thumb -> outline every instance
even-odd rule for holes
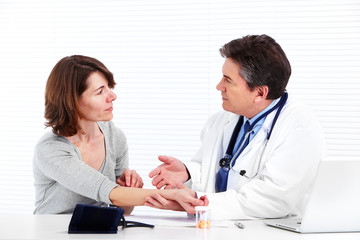
[[[160,174],[161,173],[161,169],[163,166],[163,164],[160,165],[151,171],[150,170],[149,177],[152,178],[155,176]],[[167,158],[167,156],[160,155],[159,157],[158,155],[158,159],[163,162],[166,163],[166,160],[168,160],[164,158]],[[165,159],[164,162],[163,160],[163,159]]]
[[[160,161],[166,164],[171,164],[173,161],[174,159],[175,158],[171,157],[164,155],[159,155],[158,158]]]
[[[189,203],[193,206],[202,206],[204,205],[204,201],[195,197],[191,197],[193,198],[188,199],[188,203]]]

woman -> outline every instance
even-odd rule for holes
[[[47,81],[45,95],[45,117],[47,121],[45,125],[52,128],[52,132],[46,133],[40,140],[35,148],[33,168],[34,172],[36,196],[36,204],[35,214],[71,213],[75,207],[77,203],[103,205],[113,204],[124,208],[126,213],[130,213],[135,205],[145,205],[145,199],[159,194],[169,200],[168,205],[170,209],[184,210],[194,214],[194,206],[207,204],[205,198],[196,199],[194,192],[187,188],[167,190],[142,189],[143,182],[140,176],[134,171],[128,169],[128,150],[125,134],[110,121],[113,117],[113,102],[117,97],[112,90],[116,84],[110,71],[99,60],[89,57],[76,55],[61,59],[54,67]]]

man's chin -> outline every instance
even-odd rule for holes
[[[228,105],[229,104],[225,104],[227,103],[223,101],[222,106],[222,108],[226,111],[232,112],[229,110],[231,110]]]
[[[235,112],[234,111],[234,110],[227,105],[226,106],[223,102],[222,106],[225,111],[230,112],[235,114],[240,115],[239,113]]]

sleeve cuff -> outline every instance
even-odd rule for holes
[[[108,204],[112,204],[109,197],[110,193],[114,188],[118,186],[116,183],[111,181],[107,179],[106,178],[102,184],[101,184],[99,192],[99,200]]]

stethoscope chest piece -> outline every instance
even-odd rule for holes
[[[228,163],[228,160],[226,158],[222,158],[219,162],[219,164],[221,168],[226,167],[227,167]]]
[[[288,94],[286,91],[278,103],[269,110],[264,113],[251,124],[250,129],[251,130],[244,134],[243,140],[249,138],[248,134],[250,134],[252,129],[258,121],[264,118],[274,110],[278,109],[274,117],[270,130],[267,135],[265,146],[261,154],[259,163],[257,171],[255,175],[251,177],[246,176],[246,170],[240,170],[239,173],[240,175],[250,179],[254,178],[259,172],[262,155],[264,152],[266,146],[278,117],[287,100]],[[219,164],[221,168],[228,168],[224,171],[230,171],[235,163],[236,162],[232,162],[240,155],[243,143],[241,144],[234,157],[231,155],[233,151],[237,137],[240,131],[244,119],[241,115],[236,125],[230,140],[225,156],[221,160],[220,158]]]

